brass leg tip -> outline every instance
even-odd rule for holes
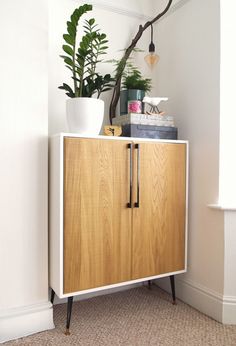
[[[70,332],[68,327],[65,332],[65,335],[68,335],[66,336],[70,335]]]

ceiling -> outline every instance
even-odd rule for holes
[[[102,8],[129,15],[138,17],[143,16],[145,20],[152,18],[157,14],[161,12],[166,6],[169,0],[128,0],[130,1],[124,0],[119,0],[119,2],[116,0],[82,0],[82,2],[91,3],[98,7]],[[173,10],[183,3],[185,3],[190,0],[173,0],[171,7]],[[79,1],[75,0],[73,1]]]

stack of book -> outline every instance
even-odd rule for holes
[[[173,116],[167,115],[149,114],[145,114],[131,113],[125,115],[117,116],[113,119],[112,124],[117,126],[121,126],[122,130],[121,136],[129,137],[153,138],[158,139],[167,139],[176,140],[178,135],[178,130],[174,124],[174,120]]]
[[[131,113],[125,115],[117,116],[112,120],[113,125],[117,125],[120,126],[130,124],[142,125],[161,126],[174,127],[174,120],[173,116],[167,115],[149,114],[145,114]]]

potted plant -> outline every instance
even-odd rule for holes
[[[151,91],[151,79],[147,78],[143,78],[141,73],[137,68],[132,66],[133,65],[129,65],[129,67],[128,72],[124,73],[122,86],[123,90],[121,90],[120,97],[120,115],[127,114],[128,110],[128,102],[131,101],[137,100],[141,102],[143,99],[145,95],[145,93]],[[142,107],[142,113],[143,111],[143,105]]]
[[[92,5],[84,4],[75,10],[67,23],[67,33],[63,35],[65,43],[63,46],[64,55],[61,56],[72,75],[73,85],[71,86],[65,83],[58,88],[65,90],[66,94],[69,98],[66,105],[67,119],[70,131],[85,134],[95,135],[99,133],[102,125],[104,113],[104,101],[99,99],[101,93],[111,89],[112,85],[112,79],[110,74],[102,75],[97,72],[97,64],[102,61],[101,56],[106,54],[107,44],[106,34],[102,33],[96,24],[94,18],[85,21],[83,28],[84,33],[77,49],[76,42],[78,25],[82,15],[92,10]],[[97,93],[97,98],[91,97]]]

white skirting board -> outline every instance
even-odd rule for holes
[[[222,323],[227,324],[232,324],[236,325],[236,297],[232,297],[224,296],[223,303],[223,314]]]
[[[195,283],[192,281],[181,278],[175,278],[176,293],[176,297],[203,313],[212,318],[224,324],[236,324],[236,297],[227,297],[220,294],[200,285]],[[156,281],[156,285],[168,292],[171,293],[170,282],[169,278],[163,278]]]
[[[34,305],[16,308],[6,310],[0,313],[0,343],[26,336],[39,332],[55,328],[53,321],[53,312],[52,305],[49,301],[44,303],[36,304]]]

